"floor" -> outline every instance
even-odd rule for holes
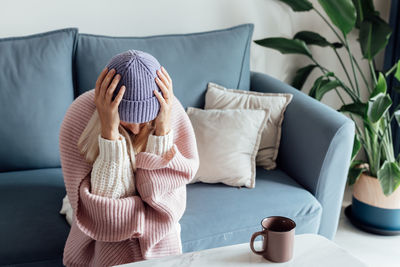
[[[338,230],[334,240],[337,244],[345,249],[358,258],[372,267],[400,267],[400,236],[384,236],[371,234],[363,231],[353,226],[344,214],[344,208],[351,204],[351,189],[346,188]]]

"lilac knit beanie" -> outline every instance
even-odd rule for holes
[[[124,52],[116,55],[107,63],[108,70],[115,69],[116,71],[115,75],[120,74],[121,78],[113,94],[112,100],[114,100],[122,85],[126,86],[125,92],[118,108],[120,119],[122,121],[130,123],[140,123],[150,121],[157,117],[160,108],[160,104],[153,91],[155,88],[162,96],[162,93],[157,84],[154,78],[158,76],[156,72],[161,66],[157,59],[150,54],[143,51],[130,49],[130,50]]]

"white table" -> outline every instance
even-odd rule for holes
[[[120,265],[117,267],[146,267],[144,266],[159,267],[180,266],[201,267],[205,266],[210,267],[220,267],[226,266],[233,267],[237,266],[243,267],[260,265],[262,263],[272,266],[277,266],[284,267],[288,266],[297,267],[305,266],[310,267],[314,266],[318,267],[322,266],[327,267],[332,266],[336,267],[338,266],[343,267],[347,266],[352,267],[368,266],[367,265],[333,242],[322,236],[313,234],[302,234],[295,236],[294,253],[292,260],[285,263],[274,263],[267,260],[262,257],[253,253],[250,248],[249,242],[241,244],[215,248],[192,252],[184,253],[180,255],[174,255],[148,260]],[[255,249],[260,250],[262,246],[261,239],[255,242]]]

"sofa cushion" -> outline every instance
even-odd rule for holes
[[[183,252],[187,252],[240,243],[249,242],[252,233],[261,230],[260,222],[262,218],[273,215],[283,215],[294,219],[297,225],[295,234],[308,233],[317,233],[322,209],[319,203],[311,194],[280,170],[267,171],[261,167],[257,167],[257,185],[254,189],[232,187],[219,183],[215,184],[197,183],[187,185],[187,204],[185,212],[180,221]],[[59,214],[65,190],[60,167],[47,169],[0,173],[0,208],[2,212],[0,219],[0,235],[4,242],[0,242],[0,265],[6,264],[28,262],[43,264],[47,262],[61,262],[66,239],[70,229],[64,215]]]
[[[0,119],[2,126],[0,130],[0,138],[2,142],[0,149],[0,171],[10,171],[41,168],[60,167],[60,161],[58,143],[58,134],[62,119],[68,107],[73,102],[73,93],[72,60],[78,32],[78,28],[67,28],[59,30],[19,37],[0,38]]]
[[[276,169],[276,159],[278,154],[281,136],[281,128],[284,118],[285,111],[292,99],[293,95],[285,93],[269,93],[241,90],[228,88],[212,82],[209,82],[205,98],[205,109],[235,109],[239,108],[244,109],[270,109],[270,116],[264,127],[258,152],[256,158],[256,165],[261,166],[268,170]]]
[[[186,112],[194,130],[197,145],[200,165],[193,179],[189,183],[203,182],[206,183],[222,183],[230,186],[254,188],[256,185],[256,178],[255,159],[260,143],[262,132],[266,123],[270,116],[270,109],[209,109],[205,110],[200,108],[188,107]]]
[[[322,209],[320,204],[311,193],[307,191],[282,171],[278,169],[267,171],[259,165],[256,169],[257,175],[257,184],[255,188],[251,189],[243,187],[239,189],[219,183],[215,184],[197,183],[187,185],[187,205],[186,210],[180,221],[183,252],[188,252],[217,247],[249,242],[252,234],[261,230],[261,220],[265,217],[275,215],[285,216],[293,219],[296,223],[295,233],[318,233]]]
[[[0,265],[32,262],[33,267],[35,262],[40,266],[58,266],[53,263],[61,263],[64,247],[70,228],[63,215],[59,213],[62,203],[62,199],[66,193],[61,168],[47,168],[49,169],[34,170],[0,173],[0,208],[1,212],[0,221]]]
[[[204,97],[208,81],[214,81],[230,88],[236,88],[249,91],[250,81],[250,71],[249,56],[254,24],[248,23],[228,28],[210,31],[184,34],[172,34],[138,37],[117,37],[80,33],[76,56],[77,86],[79,95],[95,87],[95,83],[101,71],[113,56],[129,49],[135,49],[144,51],[153,55],[168,72],[174,84],[174,93],[185,108],[189,106],[202,108],[204,104]]]

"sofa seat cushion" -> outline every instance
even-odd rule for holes
[[[61,168],[50,168],[44,169],[0,173],[0,209],[2,213],[0,217],[0,265],[24,263],[29,263],[34,264],[26,266],[34,266],[35,262],[40,266],[46,266],[47,263],[62,263],[63,250],[70,228],[63,215],[59,213],[62,204],[62,200],[66,193]]]
[[[318,232],[322,209],[320,204],[312,195],[279,169],[269,171],[257,166],[256,187],[252,189],[231,187],[220,183],[215,184],[197,183],[187,185],[187,203],[186,210],[180,221],[183,252],[188,252],[240,243],[249,242],[252,233],[261,230],[260,222],[262,218],[273,215],[280,215],[289,217],[294,219],[297,225],[296,234]],[[0,243],[0,265],[23,263],[40,264],[46,262],[61,262],[64,246],[70,229],[64,215],[59,214],[63,198],[66,194],[61,169],[57,168],[0,173],[0,207],[3,213],[0,217],[0,235],[3,239]]]
[[[278,169],[268,171],[258,165],[256,169],[256,186],[252,189],[227,186],[221,183],[209,184],[201,182],[187,185],[187,206],[184,214],[180,221],[183,252],[188,252],[241,243],[250,241],[252,233],[261,230],[261,221],[264,217],[276,215],[285,216],[293,219],[296,223],[295,234],[310,233],[318,233],[322,211],[322,207],[315,197],[282,171]]]

